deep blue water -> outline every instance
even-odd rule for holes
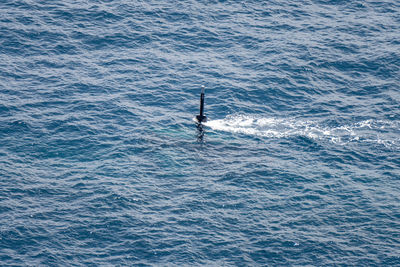
[[[0,5],[0,265],[32,266],[129,265],[296,266],[400,266],[400,4],[397,0],[375,1],[309,1],[92,1],[55,1],[1,0]],[[201,134],[192,119],[198,112],[200,85],[206,85],[206,114],[209,119]]]

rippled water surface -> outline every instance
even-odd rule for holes
[[[3,0],[0,4],[0,265],[56,266],[105,265],[149,265],[268,266],[313,265],[400,266],[400,3],[394,0],[378,1],[190,1],[53,1]],[[209,120],[199,130],[192,120],[198,112],[200,85],[206,85],[206,114]]]

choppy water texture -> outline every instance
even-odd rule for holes
[[[2,0],[0,7],[0,265],[60,266],[97,265],[196,265],[227,266],[266,265],[270,266],[315,265],[400,266],[400,87],[400,4],[397,0],[377,1],[123,1],[52,1]],[[192,119],[197,114],[200,88],[203,83],[206,87],[206,113],[209,118],[201,135]]]

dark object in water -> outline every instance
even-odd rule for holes
[[[203,123],[201,122],[205,122],[207,121],[207,117],[204,114],[204,94],[205,88],[203,85],[202,87],[200,99],[200,114],[196,116],[196,119],[199,124]]]

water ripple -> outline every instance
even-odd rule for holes
[[[182,1],[178,3],[162,1],[52,1],[5,0],[0,3],[0,175],[0,265],[213,265],[328,265],[399,266],[399,186],[400,146],[399,77],[399,4],[395,1],[364,2],[356,1],[272,1],[265,3],[254,1]],[[206,85],[206,114],[209,119],[200,132],[191,120],[198,112],[199,85]]]

